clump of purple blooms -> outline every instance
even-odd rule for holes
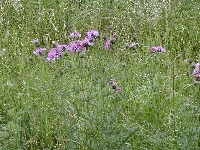
[[[165,48],[164,48],[161,46],[154,46],[150,49],[150,53],[162,52],[166,52]]]
[[[63,54],[63,53],[61,50],[60,52],[58,48],[52,48],[49,52],[47,57],[46,60],[49,61],[50,61],[61,58]]]
[[[99,32],[96,30],[91,30],[86,33],[86,37],[82,40],[77,40],[73,41],[69,44],[67,49],[71,52],[73,53],[78,52],[86,52],[86,49],[89,47],[94,45],[94,41],[99,37]],[[77,37],[81,37],[79,36],[81,35],[76,32],[73,32],[69,35],[75,35],[73,34],[80,35]]]
[[[73,53],[78,52],[86,52],[86,49],[89,47],[94,45],[94,41],[99,37],[99,32],[96,30],[91,30],[87,32],[86,31],[86,36],[85,38],[81,40],[77,40],[70,42],[70,44],[69,45],[63,44],[57,44],[57,43],[53,41],[52,44],[53,44],[52,48],[48,53],[48,55],[46,59],[48,61],[53,61],[53,60],[61,58],[64,54],[65,52],[69,51]],[[33,44],[38,48],[33,52],[36,56],[43,55],[46,50],[46,48],[40,48],[40,44],[38,39],[32,40]],[[70,37],[75,38],[80,38],[81,36],[81,34],[79,32],[75,31],[71,33],[70,32]]]
[[[111,50],[110,49],[112,45],[111,40],[107,40],[105,45],[105,49],[107,50]]]
[[[81,36],[81,34],[79,32],[75,31],[71,33],[70,32],[70,37],[73,38],[80,38]]]
[[[68,49],[69,51],[73,53],[78,52],[86,52],[86,44],[82,41],[76,40],[78,41],[74,41],[69,44]]]
[[[110,50],[113,44],[116,42],[117,38],[117,34],[113,34],[111,38],[112,39],[108,39],[105,44],[105,48],[106,50]]]
[[[95,42],[99,36],[99,32],[96,30],[89,30],[89,31],[85,33],[85,37],[82,40],[80,39],[82,36],[79,32],[75,31],[71,33],[70,32],[70,37],[73,38],[75,38],[75,40],[70,42],[69,45],[63,44],[57,44],[57,43],[53,41],[52,43],[52,47],[49,51],[47,56],[46,61],[54,61],[54,60],[62,58],[64,54],[68,51],[72,53],[79,53],[80,51],[80,58],[83,58],[85,53],[89,47],[93,46]],[[31,42],[35,45],[36,49],[33,53],[34,55],[39,56],[43,55],[47,49],[43,47],[40,46],[40,43],[38,39],[35,39]],[[107,42],[105,42],[105,49],[109,51],[116,42],[117,38],[117,34],[113,34],[111,38],[109,39],[107,39],[106,35],[103,39]],[[196,83],[198,83],[199,80],[200,82],[200,62],[196,64],[191,62],[193,61],[191,60],[189,60],[189,62],[194,69],[192,74],[193,74],[196,79]],[[116,93],[120,93],[122,89],[118,86],[114,79],[112,79],[109,81],[109,85],[114,89]],[[154,46],[150,48],[150,53],[165,52],[166,52],[166,49],[161,46]],[[130,49],[135,50],[138,45],[139,44],[132,42],[134,43],[127,44],[126,47]],[[123,67],[127,66],[125,65],[127,64],[122,64]],[[105,72],[105,68],[103,68],[103,72]],[[32,57],[30,57],[30,60],[32,60]],[[68,66],[71,67],[71,66],[72,65]]]
[[[69,51],[69,52],[74,53],[80,53],[80,58],[83,58],[85,53],[89,47],[93,46],[95,42],[99,36],[99,32],[96,30],[89,30],[89,31],[85,33],[85,37],[83,39],[79,39],[83,36],[79,32],[75,31],[71,33],[70,32],[70,37],[73,38],[75,38],[75,40],[70,42],[68,45],[64,44],[57,44],[57,43],[53,41],[52,43],[52,47],[49,51],[47,56],[46,61],[54,61],[54,60],[62,58],[65,53]],[[116,42],[117,38],[117,34],[113,34],[110,39],[107,39],[106,36],[104,37],[105,43],[105,49],[109,51]],[[40,44],[38,39],[36,39],[31,42],[36,46],[36,50],[32,53],[35,54],[37,56],[43,55],[47,49],[45,48],[40,47]],[[199,82],[200,80],[200,63],[197,63],[195,66],[193,73],[193,74]],[[167,51],[161,46],[154,46],[150,48],[150,53],[163,52]],[[111,79],[109,83],[109,84],[115,91],[117,93],[121,92],[121,88],[118,86],[117,85],[114,79]],[[133,42],[134,43],[127,44],[127,48],[129,48],[135,50],[138,44]],[[125,64],[121,65],[124,67],[127,65]]]
[[[99,37],[99,34],[97,30],[91,30],[86,33],[86,37],[88,40],[93,42],[94,41]]]
[[[120,87],[116,87],[115,92],[117,93],[121,92],[121,88]]]
[[[52,61],[58,59],[59,59],[63,56],[65,51],[67,51],[68,47],[68,46],[64,44],[59,44],[61,45],[57,44],[54,40],[52,43],[52,47],[53,47],[48,53],[48,55],[46,59],[48,61]]]
[[[68,47],[68,50],[73,53],[76,52],[86,52],[86,49],[89,47],[94,45],[94,41],[99,37],[99,35],[98,31],[94,30],[91,30],[86,33],[86,37],[82,40],[77,40],[70,43]]]
[[[46,49],[47,48],[40,48],[40,44],[38,39],[33,40],[32,42],[36,47],[37,49],[32,53],[35,54],[37,56],[43,55],[45,53]]]
[[[47,48],[38,48],[32,53],[35,54],[36,56],[43,55],[45,53],[46,49]]]
[[[200,63],[197,63],[195,66],[194,71],[193,69],[193,74],[197,81],[200,81]]]
[[[61,51],[63,52],[68,50],[68,45],[62,44],[58,45],[57,44],[57,48]]]
[[[121,92],[121,88],[118,86],[117,85],[114,79],[110,79],[109,84],[111,85],[112,89],[114,89],[116,93],[117,93]]]

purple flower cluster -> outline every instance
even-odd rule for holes
[[[58,48],[52,48],[49,52],[47,57],[46,60],[49,61],[50,61],[61,58],[63,56],[64,52],[63,52]]]
[[[62,58],[63,55],[68,51],[72,53],[83,52],[82,54],[84,54],[87,50],[87,48],[94,45],[94,43],[99,36],[99,32],[96,30],[91,30],[87,32],[86,32],[85,36],[82,40],[80,39],[82,36],[79,32],[75,31],[71,33],[70,32],[70,37],[73,38],[75,38],[76,39],[68,44],[69,45],[63,44],[58,44],[54,42],[52,42],[53,46],[52,47],[48,53],[46,60],[49,61],[54,61],[54,60]],[[40,47],[40,44],[38,39],[36,39],[31,42],[36,46],[36,50],[32,53],[35,54],[37,56],[43,55],[47,49],[45,48]],[[112,37],[105,42],[105,48],[106,50],[110,50],[115,43],[117,39],[117,34],[113,34]],[[109,84],[116,93],[120,93],[122,89],[118,86],[114,79],[111,79],[109,83]],[[193,73],[194,77],[195,75],[196,80],[200,81],[200,63],[197,63],[195,66]],[[161,46],[154,46],[150,48],[150,53],[165,52],[166,52],[165,48],[164,48]],[[135,43],[129,43],[131,44],[127,44],[127,48],[129,48],[135,50],[137,46],[137,44]],[[125,66],[125,64],[122,65]]]
[[[62,44],[58,45],[57,44],[57,48],[61,51],[63,52],[68,50],[68,45]]]
[[[46,49],[47,48],[38,48],[32,53],[35,54],[36,56],[43,55],[45,53]]]
[[[82,58],[87,50],[88,47],[93,46],[95,41],[96,41],[99,36],[99,32],[96,30],[89,30],[89,31],[85,33],[85,37],[82,39],[80,39],[82,36],[79,32],[75,31],[71,33],[70,32],[70,37],[73,38],[75,38],[75,40],[70,42],[68,45],[64,44],[57,44],[56,42],[52,42],[52,47],[49,51],[47,56],[46,61],[54,61],[54,60],[62,58],[62,57],[66,52],[77,53],[81,52],[80,57]],[[105,37],[104,36],[105,44],[105,49],[109,51],[116,42],[117,38],[117,34],[113,34],[110,39],[108,39]],[[38,39],[36,39],[31,42],[36,46],[36,50],[32,53],[35,54],[37,56],[43,55],[47,49],[45,48],[40,47],[40,44]],[[116,93],[120,93],[122,89],[118,86],[114,80],[115,79],[111,79],[109,83],[113,90],[114,89]],[[150,48],[150,53],[163,52],[167,51],[161,46],[154,46]],[[196,64],[193,74],[196,78],[200,80],[200,63]],[[127,48],[129,48],[135,50],[138,45],[135,43],[129,43],[131,44],[127,44]],[[125,64],[121,65],[124,67],[127,65]]]
[[[48,53],[48,55],[46,59],[48,61],[53,61],[53,60],[61,58],[66,51],[69,51],[73,53],[78,52],[86,52],[86,49],[89,47],[94,45],[94,41],[99,37],[99,34],[97,30],[91,30],[86,33],[86,37],[82,40],[78,40],[72,41],[69,45],[61,44],[60,45],[52,41],[53,47]],[[37,48],[36,51],[32,52],[37,56],[42,55],[46,50],[46,48]],[[80,33],[75,31],[70,34],[70,37],[76,38],[80,38],[81,36],[81,34]],[[36,47],[40,47],[40,45],[38,39],[34,39],[36,40],[33,40],[33,45],[34,43]]]
[[[197,81],[200,81],[200,63],[197,63],[195,66],[193,73],[193,74]]]
[[[150,53],[162,52],[166,52],[165,48],[164,48],[161,46],[154,46],[150,49]]]
[[[43,55],[45,53],[46,49],[47,48],[40,48],[40,44],[38,40],[39,39],[36,39],[31,42],[36,46],[37,49],[32,53],[35,54],[37,56]]]
[[[99,34],[97,30],[91,30],[86,33],[86,38],[90,41],[95,41],[99,36]]]
[[[71,42],[68,46],[68,50],[73,53],[76,52],[86,52],[87,47],[93,46],[94,45],[94,41],[99,37],[99,34],[97,30],[91,30],[86,33],[86,37],[82,40],[78,40]],[[73,34],[79,35],[80,38],[80,34],[76,32],[74,32],[69,35],[75,35]]]
[[[107,40],[105,45],[105,49],[107,50],[111,50],[110,49],[112,45],[111,40]]]
[[[110,38],[112,39],[107,40],[105,44],[105,48],[106,50],[110,50],[112,46],[116,41],[117,37],[117,34],[112,34],[114,35]]]
[[[111,84],[112,89],[114,89],[116,93],[117,93],[121,92],[121,88],[117,86],[117,85],[114,79],[111,79],[109,82],[110,86]]]
[[[77,41],[79,40],[75,41],[74,41],[69,44],[68,49],[69,51],[73,53],[76,52],[86,52],[86,48],[85,44],[81,41]]]
[[[71,33],[70,32],[70,37],[73,38],[80,38],[81,36],[81,34],[79,32],[75,31]]]

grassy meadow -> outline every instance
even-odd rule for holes
[[[67,150],[187,150],[200,150],[200,81],[196,81],[192,73],[194,69],[193,66],[200,61],[200,0],[194,0],[126,0],[53,0],[0,0],[0,7],[0,70],[1,74],[0,79],[1,86],[0,91],[0,150],[48,150],[52,149]],[[74,30],[82,34],[81,39],[85,38],[85,33],[91,30],[99,31],[99,37],[94,41],[94,45],[87,48],[86,52],[65,52],[62,58],[51,61],[46,61],[48,53],[52,47],[52,41],[67,45],[75,39],[69,36]],[[37,49],[32,41],[37,38],[41,46],[47,49],[43,55],[36,56],[32,53]],[[118,35],[110,50],[105,49],[106,40],[112,38],[113,34]],[[165,48],[166,52],[149,53],[152,46],[161,46]],[[116,92],[111,82],[121,89]],[[129,47],[129,43],[136,43],[134,48]]]

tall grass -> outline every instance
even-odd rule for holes
[[[73,0],[57,0],[53,1],[41,0],[36,1],[22,0],[1,0],[0,5],[0,24],[1,30],[0,39],[0,69],[1,73],[0,104],[0,149],[28,149],[32,150],[39,149],[134,149],[185,149],[198,150],[200,146],[200,119],[199,112],[200,88],[199,84],[192,75],[193,70],[188,62],[189,58],[196,64],[200,59],[200,33],[199,0],[181,0],[173,1],[169,0],[133,1],[114,0],[104,1],[98,0],[94,1],[86,0],[77,1]],[[84,37],[84,33],[92,29],[98,30],[100,34],[93,47],[89,48],[82,59],[77,53],[68,52],[60,59],[50,63],[45,61],[47,54],[38,57],[33,54],[35,48],[31,40],[38,38],[42,46],[50,50],[52,46],[52,41],[68,44],[73,40],[68,35],[74,31],[79,31]],[[106,51],[104,47],[105,43],[104,36],[111,37],[115,32],[118,36],[117,40],[110,51]],[[150,54],[150,47],[160,45],[166,48],[166,52]],[[117,94],[109,84],[110,79],[114,79],[117,84],[123,90]],[[127,48],[126,43],[138,43],[135,51]]]

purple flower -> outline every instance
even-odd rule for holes
[[[157,46],[157,52],[166,52],[165,48],[164,48],[161,46]]]
[[[69,49],[68,46],[69,45],[61,44],[56,47],[61,50],[63,52],[68,50]]]
[[[41,46],[40,45],[39,41],[37,40],[39,39],[35,39],[31,42],[37,47]]]
[[[107,40],[105,45],[105,49],[107,50],[111,50],[110,49],[112,45],[111,40]]]
[[[195,66],[193,73],[193,74],[196,78],[200,78],[200,63],[197,63]]]
[[[37,56],[43,55],[46,50],[46,48],[40,48],[36,49],[33,53],[34,54]]]
[[[115,44],[115,43],[117,39],[117,34],[113,34],[111,39],[110,42],[111,44]]]
[[[81,36],[82,35],[78,32],[74,31],[75,32],[70,33],[70,37],[75,38],[80,38]]]
[[[136,48],[136,44],[135,43],[131,43],[130,45],[129,43],[129,48],[135,49]]]
[[[68,48],[70,52],[74,53],[75,52],[77,51],[78,47],[78,43],[79,42],[75,41],[70,43]]]
[[[61,58],[64,53],[57,48],[53,48],[49,51],[48,56],[46,59],[48,61],[53,61],[53,60]]]
[[[86,37],[91,41],[97,40],[95,39],[100,36],[99,35],[99,34],[97,30],[91,30],[86,33]]]
[[[83,43],[85,47],[93,46],[95,44],[86,37],[85,39],[81,41],[82,45]]]
[[[117,93],[121,92],[121,88],[120,87],[116,87],[115,92]]]
[[[68,47],[68,50],[73,53],[76,52],[86,52],[86,50],[85,43],[84,43],[81,41],[74,41],[70,43]]]
[[[163,52],[167,51],[164,49],[166,48],[164,48],[161,46],[154,46],[150,49],[150,53]]]
[[[116,38],[115,39],[117,38],[117,34],[115,32],[112,36],[112,38]]]
[[[38,39],[35,39],[31,42],[34,44],[39,42]]]
[[[109,82],[109,84],[113,87],[114,87],[115,90],[116,85],[115,81],[113,80],[115,79],[111,79]]]

